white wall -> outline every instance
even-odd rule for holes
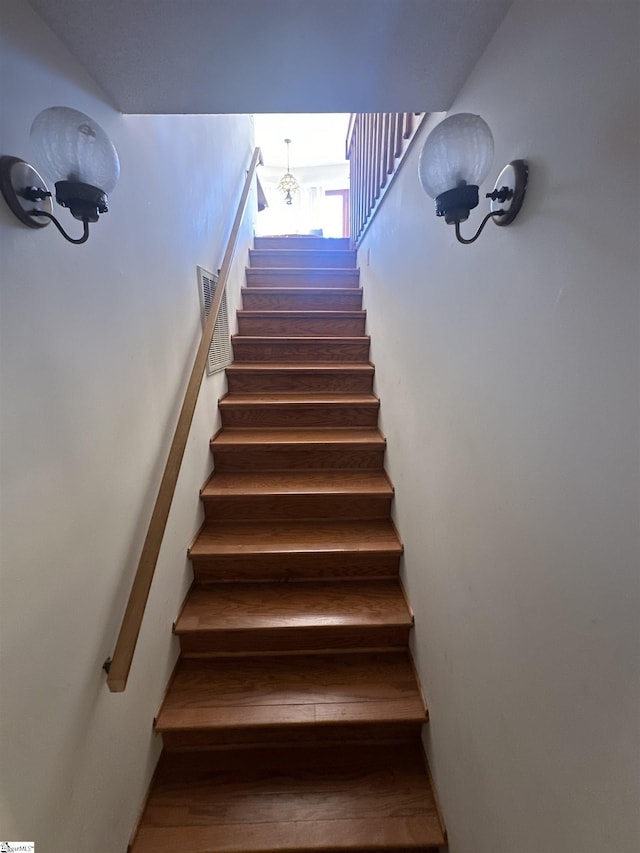
[[[640,273],[639,240],[638,5],[634,2],[517,1],[450,111],[480,113],[495,131],[496,155],[487,190],[506,161],[522,156],[530,160],[530,185],[521,216],[509,229],[489,226],[477,244],[457,245],[452,228],[436,217],[417,180],[418,142],[362,243],[360,255],[390,472],[396,488],[396,517],[406,548],[405,579],[416,615],[415,651],[431,711],[428,746],[448,824],[451,853],[632,853],[640,849],[639,802],[640,525],[639,306]],[[476,210],[462,231],[472,233],[481,216]]]
[[[68,245],[51,226],[37,233],[21,225],[0,201],[1,278],[0,307],[2,563],[1,661],[2,667],[2,800],[0,837],[37,841],[36,849],[55,853],[108,853],[125,848],[160,748],[151,728],[178,649],[170,630],[191,578],[185,550],[200,522],[198,491],[211,465],[207,442],[217,423],[216,399],[223,391],[223,376],[205,380],[127,691],[110,695],[100,666],[113,648],[200,330],[195,265],[218,268],[250,155],[253,131],[249,117],[123,116],[115,111],[24,0],[2,0],[0,152],[30,159],[30,121],[45,107],[60,104],[86,111],[103,125],[117,146],[123,170],[109,207],[84,246]],[[238,266],[243,267],[253,223],[250,211],[241,238]],[[77,234],[82,227],[63,210],[60,217]],[[237,291],[242,275],[236,271],[231,287]]]

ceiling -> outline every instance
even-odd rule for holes
[[[102,88],[116,108],[125,113],[179,114],[198,113],[443,111],[448,108],[497,29],[513,0],[28,0]]]

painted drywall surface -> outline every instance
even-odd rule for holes
[[[249,117],[124,117],[114,110],[25,2],[2,0],[0,152],[28,158],[30,121],[45,107],[61,103],[88,112],[104,126],[119,150],[123,174],[111,197],[110,211],[94,226],[88,243],[78,247],[66,243],[52,227],[37,233],[21,226],[0,202],[1,280],[0,305],[2,568],[1,580],[2,758],[0,837],[35,840],[37,850],[106,853],[125,848],[160,747],[151,727],[178,649],[170,630],[191,578],[185,549],[201,521],[198,492],[211,466],[207,442],[217,423],[216,399],[223,391],[223,374],[205,379],[126,693],[109,694],[100,667],[113,647],[180,404],[200,330],[196,264],[215,269],[219,264],[251,150],[252,128]],[[253,223],[250,211],[242,232],[238,264],[243,267]],[[234,312],[242,272],[234,272],[229,309]],[[61,211],[70,232],[81,225]]]
[[[30,0],[124,113],[348,112],[447,108],[513,0],[384,0],[309,0],[298,4],[287,0],[180,0],[155,0],[152,15],[146,6],[124,0],[87,4],[86,0]]]
[[[638,8],[636,3],[516,2],[450,111],[481,113],[495,131],[496,155],[488,191],[503,164],[518,156],[530,159],[530,185],[522,214],[509,229],[490,227],[474,246],[459,246],[417,182],[417,146],[362,243],[360,257],[390,474],[396,488],[395,514],[406,547],[404,577],[416,616],[415,653],[430,706],[428,749],[448,823],[451,853],[630,853],[639,849],[639,584],[640,580],[639,363]],[[472,233],[481,216],[476,210],[462,232]]]

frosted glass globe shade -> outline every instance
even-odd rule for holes
[[[56,181],[73,181],[92,185],[107,193],[112,191],[119,179],[120,165],[116,150],[106,133],[98,123],[83,113],[67,107],[53,107],[44,110],[35,119],[31,128],[31,140],[43,171]]]
[[[486,122],[479,116],[467,113],[461,113],[446,117],[428,136],[421,153],[419,161],[419,178],[425,192],[434,199],[443,193],[464,184],[480,185],[488,173],[493,159],[494,143],[491,131]]]

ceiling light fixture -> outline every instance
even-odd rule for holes
[[[285,139],[284,141],[287,146],[287,171],[281,179],[278,185],[278,190],[283,193],[285,202],[286,204],[291,205],[293,200],[293,195],[299,191],[299,185],[296,179],[290,172],[289,147],[292,141],[291,139]]]
[[[73,217],[83,222],[83,235],[77,239],[69,236],[52,212],[51,194],[43,178],[34,167],[19,158],[5,155],[0,158],[0,190],[10,209],[22,223],[32,228],[41,228],[53,222],[65,239],[74,244],[85,243],[89,235],[89,223],[97,222],[100,214],[108,211],[108,193],[113,190],[119,177],[120,167],[116,149],[100,125],[84,113],[65,107],[54,107],[43,110],[35,119],[31,128],[31,140],[44,172],[54,179],[57,204],[69,209]]]
[[[485,195],[491,200],[490,211],[483,220],[474,236],[468,239],[461,237],[459,225],[469,217],[470,211],[479,205],[479,186],[488,174],[493,159],[494,143],[490,128],[480,116],[466,113],[460,113],[447,118],[434,128],[425,141],[419,160],[419,178],[424,191],[436,200],[436,216],[444,216],[446,223],[455,225],[456,238],[463,244],[470,244],[476,241],[490,218],[499,226],[509,225],[516,217],[522,205],[528,180],[528,166],[526,160],[514,160],[502,170],[492,192]]]

